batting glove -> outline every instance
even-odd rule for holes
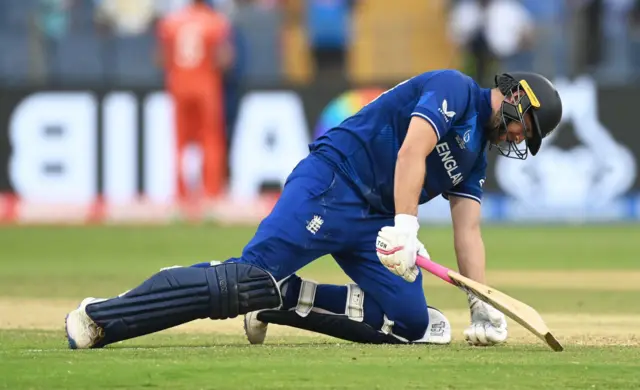
[[[499,344],[505,342],[508,336],[506,319],[503,313],[499,311],[492,306],[480,300],[473,295],[469,295],[468,298],[471,314],[471,324],[464,332],[465,338],[470,345],[485,346]]]
[[[385,226],[379,231],[376,242],[376,252],[378,257],[381,262],[388,270],[409,282],[414,282],[419,272],[416,262],[416,254],[420,251],[423,256],[430,257],[424,247],[419,241],[417,236],[419,224],[416,216],[403,214],[397,214],[394,220],[394,226]]]

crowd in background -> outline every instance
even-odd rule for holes
[[[173,98],[178,190],[180,196],[189,196],[187,185],[197,187],[198,177],[204,177],[204,187],[212,197],[224,191],[227,170],[226,157],[236,125],[243,87],[309,88],[314,97],[359,86],[384,88],[431,69],[457,68],[474,77],[482,86],[491,87],[495,73],[513,70],[536,71],[555,81],[587,74],[602,86],[634,85],[640,82],[640,0],[200,0],[197,6],[190,0],[0,0],[0,99],[15,88],[36,91],[62,88],[103,91],[139,90],[143,93],[163,89]],[[194,36],[199,35],[201,53],[194,53]],[[194,24],[208,26],[194,29]]]
[[[309,83],[324,75],[338,77],[364,73],[364,64],[349,72],[344,71],[357,34],[358,46],[407,46],[408,35],[417,35],[422,42],[427,59],[439,55],[430,40],[443,40],[441,32],[411,31],[412,23],[379,28],[380,32],[362,32],[364,24],[357,21],[374,8],[381,10],[379,17],[398,15],[398,20],[420,18],[438,30],[446,30],[446,42],[464,50],[463,59],[457,66],[482,79],[499,68],[533,69],[550,76],[590,72],[602,83],[626,83],[636,81],[640,72],[640,0],[407,0],[396,2],[369,0],[209,0],[210,4],[231,20],[239,56],[230,75],[250,81]],[[154,28],[158,19],[185,6],[191,0],[3,0],[0,5],[0,81],[4,84],[68,84],[89,82],[134,85],[153,85],[161,81],[160,71],[153,66],[152,55],[156,37]],[[404,61],[399,54],[391,57],[367,59],[375,69],[368,73],[368,78],[384,78],[385,74],[377,70],[388,66],[387,62]],[[435,64],[425,63],[415,69],[428,69]]]
[[[640,1],[634,0],[479,0],[475,1],[456,1],[450,22],[452,39],[466,44],[472,58],[482,62],[474,68],[476,72],[484,73],[482,65],[496,60],[501,68],[512,69],[533,70],[551,77],[563,76],[568,77],[586,73],[590,74],[602,84],[626,84],[637,81],[640,74]],[[483,28],[483,33],[469,36],[469,32]]]
[[[333,81],[359,83],[393,83],[430,69],[456,67],[475,77],[484,85],[491,84],[495,73],[501,70],[533,70],[552,78],[590,74],[602,85],[621,85],[640,82],[640,0],[245,0],[207,0],[208,4],[229,21],[235,54],[233,65],[224,72],[228,132],[233,123],[240,84],[260,85],[271,84],[306,85]],[[1,0],[0,5],[0,86],[34,87],[161,88],[164,82],[164,70],[157,64],[158,22],[164,17],[185,7],[192,0]]]

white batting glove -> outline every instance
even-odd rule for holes
[[[499,311],[492,306],[480,300],[473,295],[469,295],[468,298],[471,314],[471,324],[464,332],[465,338],[469,344],[480,346],[488,346],[502,343],[506,341],[508,335],[506,318],[503,313]]]
[[[376,243],[376,252],[378,257],[381,262],[388,270],[409,282],[414,282],[419,272],[416,262],[416,255],[420,249],[422,255],[429,256],[424,247],[418,240],[417,236],[419,224],[416,216],[403,214],[397,214],[394,219],[394,226],[385,226],[379,231]]]

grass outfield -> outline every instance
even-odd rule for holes
[[[65,227],[0,228],[0,388],[14,389],[155,388],[190,389],[287,388],[424,388],[435,389],[640,388],[640,299],[640,262],[636,256],[640,247],[640,226],[554,227],[490,227],[483,231],[488,254],[488,283],[536,307],[567,349],[556,354],[511,320],[509,345],[475,349],[464,344],[460,336],[469,319],[464,295],[431,275],[424,278],[427,301],[445,312],[452,322],[454,341],[451,346],[362,346],[285,327],[272,327],[265,346],[249,346],[244,339],[239,319],[224,321],[196,321],[174,329],[111,346],[103,350],[68,351],[63,331],[64,315],[86,296],[112,296],[133,287],[160,267],[236,256],[253,233],[253,228],[227,228],[203,226],[81,228]],[[420,233],[434,260],[453,266],[451,231],[446,228],[426,228]],[[322,282],[341,283],[349,281],[329,258],[323,258],[302,270],[301,274]]]

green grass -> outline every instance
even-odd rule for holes
[[[0,228],[0,247],[2,251],[0,258],[0,295],[20,296],[73,297],[85,294],[90,287],[95,294],[114,294],[113,289],[128,288],[159,268],[171,265],[187,265],[197,262],[238,256],[243,246],[253,235],[254,228],[238,228],[173,226],[169,227],[98,227],[86,228],[64,227],[42,227]],[[637,253],[640,226],[624,225],[618,226],[574,227],[492,227],[484,230],[488,269],[565,269],[640,269]],[[450,227],[422,229],[421,237],[435,261],[451,266],[455,264]],[[328,256],[304,268],[303,275],[342,280],[339,268]]]
[[[240,337],[221,334],[155,334],[112,346],[103,350],[68,351],[62,331],[0,330],[0,389],[95,389],[100,388],[133,389],[163,388],[178,389],[298,389],[350,388],[355,389],[397,388],[456,389],[640,389],[640,347],[567,345],[564,353],[553,353],[542,344],[473,348],[458,342],[448,347],[420,346],[364,346],[323,338],[271,338],[265,346],[248,346]],[[161,267],[237,256],[253,234],[254,228],[226,228],[211,226],[172,226],[168,227],[94,227],[90,228],[54,227],[0,228],[0,297],[72,298],[78,300],[88,295],[114,295],[134,286]],[[544,226],[528,227],[497,226],[484,229],[489,270],[639,270],[640,266],[637,256],[640,225],[579,227]],[[574,289],[543,289],[532,286],[510,286],[502,290],[545,312],[590,314],[605,316],[609,314],[640,314],[637,291],[596,290],[587,285]],[[454,264],[450,227],[422,229],[421,236],[434,259],[450,266]],[[452,287],[443,284],[428,287],[427,296],[430,303],[442,308],[466,308],[464,296]],[[301,273],[322,281],[342,282],[347,280],[328,256],[306,267]]]
[[[540,346],[473,348],[458,343],[448,347],[428,346],[368,346],[320,342],[310,345],[307,340],[286,340],[286,344],[251,347],[234,338],[210,336],[156,336],[144,338],[104,350],[67,351],[57,334],[2,332],[0,339],[18,340],[7,350],[0,352],[0,386],[9,389],[27,388],[40,389],[120,388],[133,389],[161,388],[180,389],[333,389],[338,388],[361,389],[417,388],[434,389],[581,389],[636,388],[640,362],[637,349],[620,347],[585,348],[577,347],[562,353],[551,353]]]

